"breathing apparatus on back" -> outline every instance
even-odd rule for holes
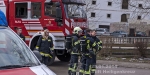
[[[65,43],[66,50],[71,50],[72,48],[72,35],[67,35],[66,38],[66,45]],[[79,27],[75,27],[73,30],[73,34],[75,34],[79,36],[80,36],[81,32],[82,34],[82,29]]]

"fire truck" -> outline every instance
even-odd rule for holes
[[[46,27],[46,28],[50,30],[49,36],[51,36],[53,40],[55,52],[55,54],[51,60],[50,63],[53,63],[56,57],[61,61],[63,61],[68,62],[70,59],[70,54],[68,53],[67,52],[65,48],[65,40],[67,35],[72,34],[73,28],[77,26],[81,27],[84,31],[84,29],[88,28],[86,12],[83,10],[85,5],[84,1],[80,0],[0,0],[0,10],[4,12],[7,18],[9,27],[13,30],[15,31],[16,26],[17,27],[21,27],[23,31],[23,35],[24,35],[26,39],[26,44],[32,49],[30,50],[34,50],[40,35],[44,34],[43,33],[41,30]]]

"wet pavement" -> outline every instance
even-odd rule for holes
[[[124,67],[119,67],[118,65],[114,65],[105,63],[105,65],[101,63],[97,62],[96,68],[97,67],[96,71],[96,75],[150,75],[150,69],[144,69],[132,68],[134,67],[130,68]],[[57,59],[56,59],[54,63],[50,66],[48,67],[58,75],[68,75],[67,72],[68,68],[68,64],[70,64],[66,62],[62,62]]]

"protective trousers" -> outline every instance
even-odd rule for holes
[[[43,64],[48,65],[48,63],[49,57],[42,56],[42,63],[45,63]]]
[[[91,57],[87,56],[83,56],[81,60],[82,65],[81,66],[79,73],[79,75],[84,75],[82,74],[86,75],[90,75],[91,71],[90,73],[91,65]]]
[[[96,55],[94,55],[96,54],[92,55],[91,64],[91,75],[95,75],[96,67]]]
[[[76,75],[76,71],[78,64],[78,55],[76,54],[72,54],[71,57],[70,64],[68,72],[69,75]]]
[[[81,66],[79,71],[79,75],[84,75],[85,70],[86,60],[85,56],[81,56],[80,63],[81,61]]]

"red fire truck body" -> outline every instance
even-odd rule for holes
[[[66,54],[65,45],[65,39],[66,35],[72,34],[72,31],[74,27],[78,26],[84,29],[87,28],[88,28],[86,14],[83,9],[84,2],[81,0],[0,0],[0,10],[2,10],[5,14],[7,18],[9,25],[9,27],[15,31],[16,26],[17,27],[21,27],[23,30],[23,34],[26,38],[26,42],[32,50],[35,48],[37,41],[39,37],[43,32],[40,31],[43,30],[44,27],[48,28],[50,30],[50,34],[49,34],[53,39],[55,52],[56,52],[55,54],[58,58],[59,60],[64,61],[69,61],[70,57],[70,56],[67,52]]]

